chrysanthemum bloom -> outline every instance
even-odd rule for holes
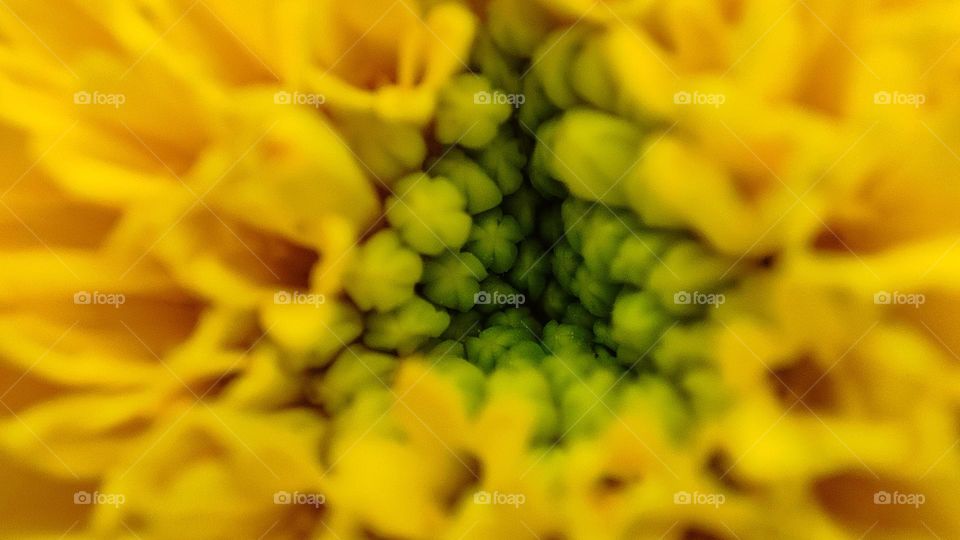
[[[960,429],[960,311],[960,93],[960,6],[945,1],[721,0],[266,1],[184,0],[0,0],[0,137],[3,141],[0,349],[0,536],[12,538],[551,538],[951,538],[960,535]]]

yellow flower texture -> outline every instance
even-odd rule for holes
[[[0,0],[0,220],[0,472],[0,538],[630,539],[960,538],[960,91],[960,3],[934,0],[242,0]]]

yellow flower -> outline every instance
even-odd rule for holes
[[[944,1],[743,0],[526,0],[456,1],[0,0],[0,252],[0,451],[2,536],[100,538],[767,538],[956,537],[960,464],[957,446],[960,262],[958,93],[960,7]]]

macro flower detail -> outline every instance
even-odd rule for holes
[[[5,0],[0,2],[0,247],[5,261],[0,276],[0,538],[578,539],[949,538],[960,536],[956,492],[960,487],[960,333],[957,328],[960,293],[960,136],[956,76],[960,71],[960,7],[946,1],[728,0],[363,0],[357,1]]]

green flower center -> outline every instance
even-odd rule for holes
[[[723,303],[722,288],[735,276],[734,264],[712,253],[686,232],[648,227],[627,206],[621,184],[638,161],[642,130],[626,121],[583,106],[558,107],[549,99],[535,76],[523,80],[490,59],[477,62],[481,74],[459,75],[441,92],[434,134],[440,145],[421,173],[408,176],[393,184],[386,211],[390,229],[369,240],[361,257],[367,271],[347,277],[348,290],[361,308],[370,310],[362,342],[373,349],[402,354],[421,353],[432,359],[439,370],[451,373],[475,404],[483,399],[474,389],[491,387],[476,380],[524,381],[520,392],[561,410],[560,421],[544,419],[540,432],[548,441],[573,430],[591,430],[600,420],[579,422],[601,400],[606,411],[633,385],[659,385],[680,411],[708,407],[710,403],[689,403],[691,395],[708,401],[717,393],[702,390],[717,378],[698,353],[705,338],[703,316]],[[480,44],[478,54],[494,54]]]
[[[510,170],[484,169],[489,176],[510,175],[521,179],[512,192],[504,193],[499,205],[473,215],[469,238],[460,250],[450,250],[425,260],[423,278],[417,288],[419,296],[451,314],[451,322],[443,334],[417,348],[426,354],[464,357],[487,373],[509,367],[541,367],[544,359],[551,356],[576,357],[577,363],[619,372],[649,369],[640,361],[677,317],[664,310],[655,292],[643,291],[667,249],[681,239],[680,234],[644,228],[631,213],[572,197],[565,186],[526,160],[511,164]],[[520,148],[520,155],[534,155],[539,141],[516,121],[500,126],[494,148]],[[456,160],[484,161],[482,153],[466,152],[457,154]],[[455,183],[458,175],[452,166],[445,166]],[[446,164],[449,158],[445,155],[437,162]]]

